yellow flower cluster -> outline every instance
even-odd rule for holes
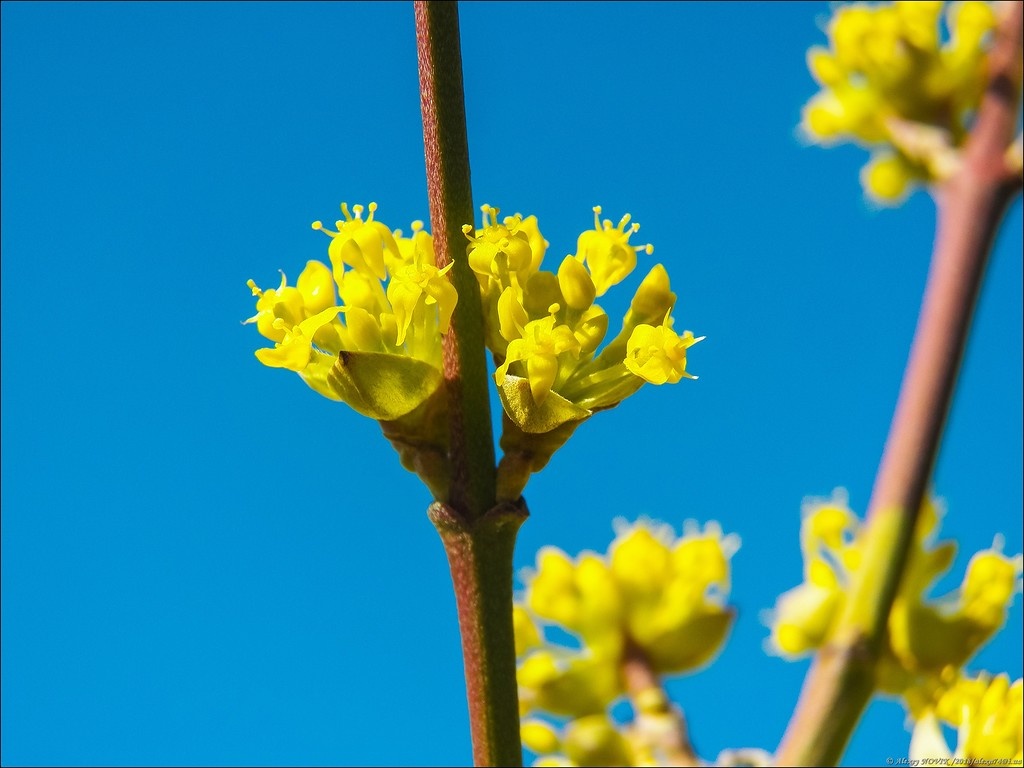
[[[959,590],[933,601],[924,598],[933,583],[951,567],[956,549],[954,541],[935,543],[941,511],[931,499],[923,505],[904,577],[889,616],[888,644],[878,672],[878,682],[883,691],[903,696],[914,711],[922,691],[933,690],[948,668],[960,668],[1005,621],[1007,609],[1021,586],[1023,556],[1007,557],[1001,552],[1002,544],[998,537],[992,548],[976,553],[969,562]],[[781,596],[770,614],[771,644],[780,655],[797,656],[821,647],[829,640],[846,600],[852,577],[858,569],[878,567],[864,560],[864,526],[847,505],[845,494],[837,490],[831,500],[814,500],[805,506],[801,535],[804,565],[804,583]]]
[[[829,48],[814,47],[808,53],[808,68],[823,89],[803,108],[802,131],[813,140],[825,144],[849,139],[872,148],[873,156],[862,172],[862,183],[868,194],[881,201],[901,200],[912,183],[930,183],[943,180],[953,172],[973,114],[979,104],[985,85],[988,46],[996,17],[989,3],[970,0],[954,3],[916,1],[871,5],[859,3],[838,7],[828,25]],[[946,40],[939,26],[945,4]]]
[[[344,401],[356,411],[379,421],[383,430],[399,452],[404,467],[418,473],[437,496],[443,496],[447,481],[447,432],[442,394],[441,336],[448,331],[458,294],[445,275],[452,265],[439,270],[435,265],[432,238],[414,221],[410,238],[374,219],[376,204],[371,203],[365,221],[362,206],[340,206],[345,218],[336,222],[336,231],[325,228],[319,220],[311,225],[331,237],[328,249],[330,265],[310,260],[293,287],[283,274],[279,287],[262,291],[251,279],[248,283],[256,299],[257,314],[247,320],[275,345],[255,352],[263,365],[295,371],[312,389],[330,399]]]
[[[1019,679],[1011,683],[1007,675],[990,676],[983,674],[976,677],[957,675],[954,683],[935,697],[934,705],[918,718],[911,741],[910,756],[923,764],[939,760],[951,764],[996,764],[1021,765],[1024,760],[1024,680]],[[958,742],[955,751],[951,753],[941,732],[940,721],[958,729]]]
[[[609,317],[595,301],[636,269],[638,252],[653,253],[653,246],[629,244],[639,227],[626,215],[616,224],[600,219],[601,207],[594,207],[594,228],[579,235],[575,254],[567,255],[554,273],[540,268],[548,245],[538,229],[536,217],[516,215],[499,221],[498,209],[484,205],[482,228],[463,227],[470,242],[468,258],[480,284],[485,323],[485,338],[496,364],[495,379],[505,414],[501,445],[504,455],[498,471],[499,497],[516,500],[531,474],[541,469],[577,426],[598,410],[613,407],[647,383],[664,384],[695,377],[687,372],[687,349],[700,340],[687,330],[680,336],[673,328],[672,310],[677,296],[670,290],[668,274],[661,264],[653,266],[637,290],[617,336],[598,351],[608,332]]]
[[[540,269],[548,245],[538,229],[536,217],[512,216],[498,222],[498,209],[485,205],[482,229],[464,228],[470,240],[469,262],[480,283],[487,321],[487,343],[499,364],[494,378],[500,389],[507,390],[506,380],[525,381],[534,404],[540,406],[553,394],[585,410],[612,406],[639,388],[645,381],[658,384],[694,377],[686,372],[686,349],[698,341],[689,331],[680,336],[672,330],[670,313],[675,301],[663,266],[654,266],[640,287],[619,336],[599,355],[595,355],[608,330],[608,315],[595,301],[636,269],[638,252],[653,253],[652,245],[632,246],[629,238],[640,228],[626,214],[617,225],[599,219],[601,207],[594,207],[595,228],[580,234],[575,255],[565,256],[556,273]]]
[[[657,675],[691,671],[708,663],[722,646],[735,613],[726,603],[730,588],[730,560],[740,545],[737,535],[725,535],[713,521],[702,528],[690,520],[678,539],[670,526],[642,520],[632,525],[616,520],[617,535],[604,555],[586,551],[574,559],[555,547],[545,547],[538,553],[536,569],[524,573],[525,592],[514,613],[521,713],[544,713],[573,719],[561,735],[539,719],[524,723],[523,740],[532,751],[550,756],[541,765],[647,764],[642,757],[650,752],[643,727],[619,735],[607,714],[608,707],[624,694],[623,663],[639,655]],[[545,641],[542,624],[556,625],[580,639],[581,648],[571,648]],[[563,763],[549,761],[556,752],[564,753]],[[641,711],[644,703],[633,701],[634,710]]]
[[[466,225],[468,263],[477,276],[483,300],[485,337],[497,365],[495,379],[506,415],[501,444],[504,454],[498,473],[499,500],[517,500],[531,473],[540,470],[576,427],[596,411],[614,406],[647,383],[664,384],[694,377],[686,371],[688,347],[702,339],[672,331],[674,299],[664,267],[655,265],[638,288],[618,336],[597,353],[608,331],[608,315],[594,300],[634,271],[638,252],[652,253],[652,245],[633,246],[628,242],[639,227],[625,215],[617,226],[599,219],[600,208],[595,208],[595,228],[580,234],[575,255],[566,256],[555,274],[540,268],[547,246],[534,218],[508,217],[499,223],[496,209],[485,205],[482,230]],[[436,493],[442,491],[448,452],[442,399],[442,335],[447,333],[458,297],[447,273],[453,265],[437,268],[431,236],[415,221],[410,238],[374,219],[376,204],[370,203],[365,221],[363,206],[341,206],[344,217],[332,231],[317,220],[312,227],[329,235],[329,265],[311,260],[292,287],[283,275],[279,287],[263,290],[249,280],[258,312],[246,321],[275,344],[255,354],[264,365],[296,371],[312,389],[379,421],[409,469],[418,472]]]
[[[413,223],[413,235],[407,239],[374,219],[376,203],[370,203],[368,219],[362,220],[363,206],[341,206],[345,219],[336,222],[337,231],[328,230],[318,220],[311,225],[331,237],[328,252],[331,266],[310,260],[293,288],[289,286],[283,273],[279,288],[262,291],[251,279],[248,284],[257,298],[257,314],[244,322],[255,323],[260,333],[276,343],[274,348],[258,350],[255,356],[267,366],[288,368],[299,373],[313,389],[332,399],[343,399],[339,392],[327,383],[328,374],[341,351],[379,353],[411,357],[440,370],[441,352],[440,335],[446,332],[457,300],[455,290],[443,276],[450,266],[440,270],[435,266],[432,241],[419,222]],[[336,307],[335,284],[342,303]]]

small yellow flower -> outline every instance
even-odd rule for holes
[[[510,365],[517,362],[525,362],[526,372],[534,402],[541,404],[551,390],[559,371],[559,356],[563,354],[579,355],[580,343],[567,325],[556,325],[556,317],[552,315],[546,318],[529,322],[523,330],[523,337],[510,342],[508,346],[506,359],[498,368],[495,374],[495,382],[501,387]]]
[[[505,279],[510,273],[529,272],[533,265],[534,257],[531,235],[536,229],[535,218],[532,225],[524,227],[521,217],[507,217],[499,224],[497,218],[499,210],[493,206],[483,205],[483,229],[475,232],[471,225],[466,225],[463,229],[471,243],[468,256],[470,266],[485,282],[488,278]]]
[[[410,325],[413,321],[414,312],[421,303],[428,307],[437,304],[439,332],[446,335],[458,298],[456,290],[445,276],[454,265],[453,261],[441,269],[420,259],[412,264],[399,268],[392,276],[387,289],[387,296],[393,308],[398,328],[397,345],[403,344]]]
[[[261,349],[256,351],[256,357],[267,367],[281,367],[297,372],[304,371],[313,356],[313,336],[317,330],[331,322],[342,309],[338,307],[330,307],[289,329],[281,318],[274,321],[276,329],[282,330],[283,339],[271,349]]]
[[[705,337],[694,338],[691,332],[687,331],[680,337],[665,324],[656,327],[641,323],[633,331],[627,343],[626,355],[624,362],[630,372],[653,384],[676,383],[682,378],[697,379],[686,371],[686,350]]]
[[[946,4],[939,2],[856,3],[837,7],[828,27],[829,48],[812,47],[807,58],[809,70],[822,88],[803,108],[802,129],[809,140],[828,145],[844,140],[856,141],[872,150],[872,158],[860,176],[866,193],[882,203],[899,202],[914,183],[938,183],[948,178],[959,165],[959,155],[985,87],[990,34],[997,22],[991,4],[972,1]],[[944,5],[948,36],[944,41],[940,28]]]
[[[918,760],[944,760],[959,764],[979,763],[1020,765],[1024,756],[1024,680],[1018,679],[1011,684],[1008,676],[1004,674],[993,677],[983,674],[975,678],[961,676],[939,696],[934,708],[928,710],[918,718],[911,741],[910,756]],[[939,719],[958,728],[957,748],[952,753],[941,734]]]
[[[349,212],[347,204],[342,203],[341,208],[345,219],[336,221],[337,231],[327,230],[320,221],[313,222],[312,228],[330,235],[332,239],[328,250],[336,281],[341,285],[345,265],[365,274],[374,276],[380,280],[386,279],[385,250],[394,258],[400,258],[400,252],[390,229],[373,219],[377,203],[371,202],[368,207],[369,213],[367,220],[362,219],[363,205],[353,206],[354,216]]]
[[[589,268],[597,296],[603,296],[610,287],[620,282],[635,269],[637,262],[637,252],[643,251],[649,254],[653,253],[653,245],[633,246],[629,244],[630,236],[639,230],[639,224],[635,223],[627,227],[631,218],[629,214],[624,215],[617,226],[613,226],[611,220],[600,221],[601,206],[594,206],[594,229],[586,231],[579,236],[576,255],[579,260],[586,263]]]
[[[287,278],[282,271],[280,286],[276,289],[261,290],[251,279],[246,283],[258,299],[256,304],[257,314],[245,320],[244,324],[256,323],[258,332],[265,337],[274,341],[283,341],[285,334],[284,327],[293,326],[305,319],[303,295],[297,288],[287,286]],[[275,324],[278,319],[283,320],[282,324]]]

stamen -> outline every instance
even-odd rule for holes
[[[327,235],[333,237],[338,235],[339,233],[325,228],[320,220],[312,222],[312,229],[316,230],[321,231]]]
[[[561,309],[560,304],[556,302],[551,304],[548,308],[548,313],[553,316]]]
[[[256,285],[253,279],[249,279],[246,284],[252,291],[252,295],[260,297],[263,295],[263,291]]]
[[[376,210],[378,206],[375,202],[370,202],[368,208],[369,213],[368,217],[367,222],[373,221],[373,217]]]
[[[411,227],[414,234],[420,231],[424,228],[424,222],[420,220],[416,220],[411,223]],[[465,228],[462,229],[465,231]]]
[[[346,221],[351,221],[352,217],[350,213],[348,208],[347,203],[343,202],[340,207],[345,217]]]
[[[360,205],[353,205],[352,209],[355,215],[355,220],[361,220],[362,214],[364,210],[364,206]]]
[[[602,209],[600,205],[593,207],[595,226],[595,230],[600,230],[601,228],[599,218],[600,213],[601,215]]]
[[[277,288],[277,293],[280,294],[286,286],[287,282],[286,276],[283,270],[278,269],[281,274],[281,282],[278,289]]]
[[[624,231],[626,224],[630,221],[631,215],[627,212],[621,219],[617,228]],[[634,224],[633,231],[636,231],[640,225]]]

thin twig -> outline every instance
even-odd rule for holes
[[[457,3],[429,0],[415,3],[415,14],[425,152],[431,225],[437,267],[456,262],[449,275],[458,293],[458,300],[443,347],[443,367],[448,396],[450,426],[450,457],[453,474],[448,504],[472,520],[485,514],[495,505],[495,450],[490,415],[490,395],[484,340],[482,304],[477,280],[469,265],[463,225],[473,224],[473,215]]]
[[[926,291],[904,379],[869,506],[866,551],[830,644],[818,654],[806,679],[798,705],[775,757],[779,765],[836,765],[874,689],[874,669],[886,643],[888,617],[904,571],[924,493],[933,468],[992,240],[1009,202],[1019,187],[1019,179],[1004,157],[1014,135],[1021,80],[1022,6],[1018,1],[1009,6],[1001,20],[989,65],[989,84],[963,153],[963,165],[938,191],[938,229]]]
[[[685,718],[680,708],[672,705],[662,686],[660,677],[653,669],[647,656],[639,645],[629,639],[620,662],[624,686],[635,711],[638,724],[642,727],[645,718],[658,720],[657,727],[651,728],[654,733],[644,734],[656,742],[656,746],[665,765],[676,766],[699,766],[700,761],[690,742]]]
[[[455,262],[449,276],[458,293],[458,301],[443,348],[443,370],[448,397],[451,479],[449,497],[432,505],[428,513],[441,537],[450,566],[460,626],[475,765],[522,765],[512,613],[512,554],[517,531],[526,516],[525,503],[496,505],[495,451],[490,416],[490,386],[486,363],[480,287],[468,264],[467,243],[462,227],[473,222],[457,3],[429,0],[414,3],[428,189],[435,256],[438,268]]]

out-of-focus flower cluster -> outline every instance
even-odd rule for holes
[[[598,352],[608,330],[609,317],[595,301],[636,269],[638,253],[653,253],[653,246],[629,244],[639,227],[627,214],[614,226],[611,220],[600,220],[601,207],[594,207],[594,228],[579,235],[575,254],[565,256],[554,273],[540,268],[548,245],[538,227],[536,217],[516,215],[499,220],[498,209],[485,204],[482,228],[464,227],[470,241],[469,264],[478,277],[484,307],[486,342],[498,365],[495,377],[506,417],[502,445],[506,456],[498,475],[505,497],[516,499],[530,473],[539,470],[576,427],[596,411],[615,406],[646,383],[665,384],[695,377],[687,372],[687,348],[701,340],[688,331],[678,334],[673,328],[672,310],[676,300],[663,265],[655,265],[640,284],[616,337]]]
[[[1003,673],[994,677],[984,673],[972,677],[950,670],[948,683],[937,689],[929,705],[918,718],[912,737],[909,756],[923,765],[928,763],[962,765],[985,764],[1021,765],[1024,759],[1024,680],[1019,679],[1011,683],[1009,677]],[[957,729],[957,745],[955,751],[950,750],[942,734],[940,723],[944,723]]]
[[[815,47],[808,52],[808,66],[822,88],[803,109],[802,131],[815,142],[829,144],[851,139],[872,149],[872,157],[861,173],[865,191],[879,201],[899,201],[913,183],[934,183],[949,177],[959,164],[958,150],[963,144],[986,84],[987,55],[997,15],[989,3],[972,0],[953,3],[917,1],[872,5],[859,3],[837,7],[828,25],[829,48]]]
[[[998,537],[991,548],[977,552],[971,558],[959,588],[938,599],[928,599],[930,587],[951,567],[957,547],[953,541],[935,542],[941,515],[937,502],[928,499],[922,506],[906,570],[888,620],[888,643],[875,678],[881,692],[901,696],[914,719],[923,718],[934,711],[954,725],[974,722],[955,701],[978,689],[978,683],[966,683],[960,669],[1004,623],[1015,594],[1021,591],[1023,555],[1009,557],[1002,553],[1002,540]],[[850,584],[859,569],[883,567],[865,560],[865,526],[848,507],[844,493],[836,490],[832,499],[810,501],[805,506],[801,534],[805,582],[781,596],[770,614],[771,644],[776,652],[789,657],[804,655],[828,643],[849,595]]]
[[[446,478],[446,427],[443,423],[444,398],[438,396],[441,385],[441,335],[447,332],[458,297],[445,272],[435,266],[432,238],[414,221],[410,238],[374,219],[376,204],[371,203],[365,221],[362,206],[340,206],[345,218],[336,222],[336,232],[315,221],[312,226],[330,236],[328,251],[330,265],[311,260],[291,287],[283,273],[279,287],[263,290],[249,280],[258,313],[244,322],[254,323],[261,334],[275,343],[273,347],[255,351],[263,365],[295,371],[312,389],[330,399],[343,401],[360,413],[379,421],[409,469],[419,472],[436,494],[442,494]]]
[[[538,553],[536,569],[524,573],[525,591],[514,612],[521,714],[534,716],[523,722],[524,745],[541,756],[536,765],[659,765],[664,733],[676,727],[676,720],[660,689],[628,691],[624,670],[630,659],[638,659],[657,676],[687,672],[707,664],[718,653],[731,625],[735,611],[726,604],[730,587],[730,561],[740,544],[736,534],[724,535],[716,522],[701,527],[689,520],[681,537],[676,538],[671,526],[642,520],[633,525],[616,520],[617,536],[604,555],[586,551],[574,559],[555,547],[545,547]],[[620,727],[609,715],[609,707],[628,692],[635,715],[633,723]],[[575,649],[544,638],[543,624],[550,624],[575,636],[581,645]],[[549,721],[553,716],[564,724],[558,728]]]

